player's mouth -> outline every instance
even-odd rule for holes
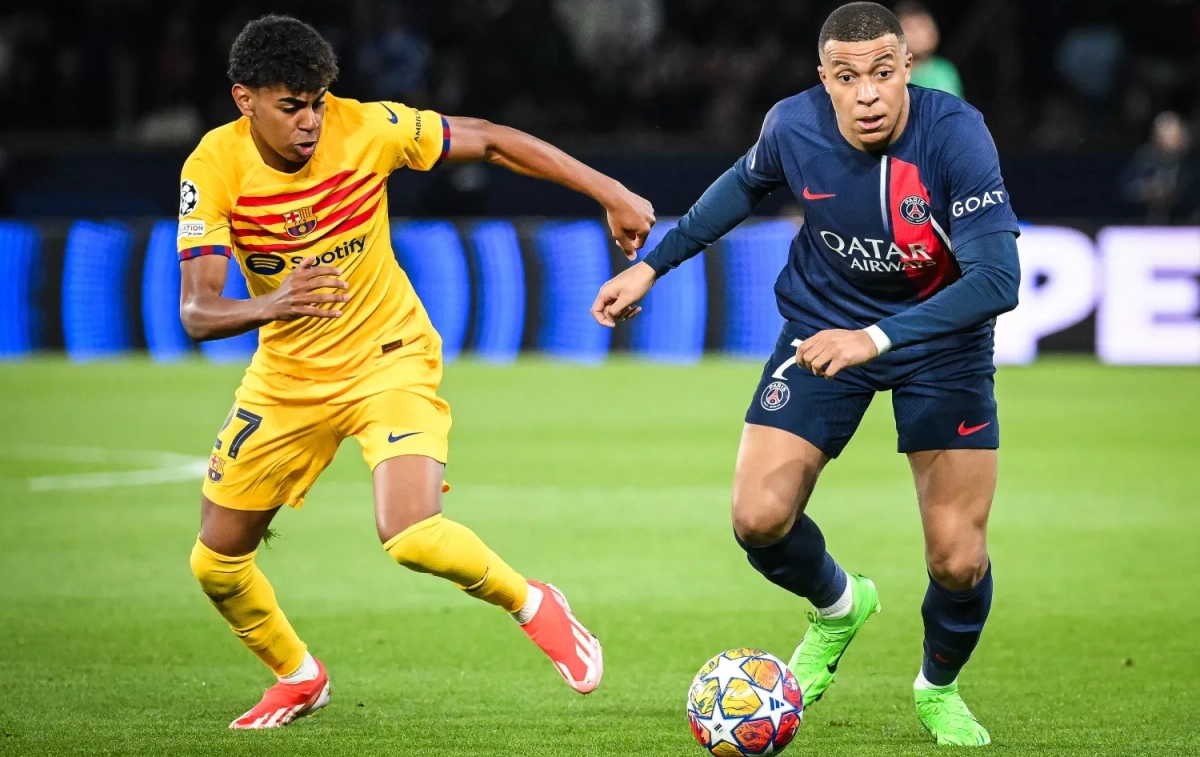
[[[881,115],[879,116],[871,116],[864,118],[857,119],[857,123],[863,132],[872,132],[877,131],[883,126],[885,117]]]

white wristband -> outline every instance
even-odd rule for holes
[[[890,350],[892,345],[888,337],[878,325],[872,325],[864,329],[864,330],[870,337],[877,348],[879,355],[882,355]]]

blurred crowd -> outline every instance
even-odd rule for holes
[[[487,117],[557,139],[660,149],[690,145],[744,145],[754,139],[764,113],[776,100],[816,84],[816,38],[820,23],[838,0],[367,0],[266,2],[262,0],[65,0],[48,3],[13,0],[0,13],[0,89],[10,106],[0,130],[7,142],[74,137],[181,146],[235,115],[224,74],[230,44],[245,21],[269,11],[285,11],[311,22],[335,45],[343,69],[334,91],[365,99],[396,99],[453,113]],[[1130,196],[1154,196],[1153,163],[1164,155],[1190,155],[1200,118],[1200,3],[1195,0],[907,0],[897,3],[918,62],[916,82],[956,92],[983,111],[1001,148],[1048,151],[1133,150],[1146,144],[1130,177]],[[1158,145],[1165,111],[1178,134],[1168,151]]]

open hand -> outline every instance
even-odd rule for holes
[[[642,308],[636,304],[649,292],[656,279],[655,271],[644,262],[640,262],[623,271],[604,284],[601,288],[591,310],[593,317],[603,326],[614,327],[616,322],[631,319],[641,312]]]
[[[345,303],[351,298],[343,291],[348,289],[348,284],[339,278],[343,272],[337,268],[319,265],[316,256],[309,256],[304,259],[295,270],[286,276],[275,291],[269,295],[269,305],[268,316],[273,320],[289,321],[308,316],[320,318],[338,318],[343,312],[335,306],[328,309],[318,306],[330,303]],[[317,293],[322,289],[342,290],[335,293]]]
[[[843,369],[863,364],[878,356],[878,348],[870,336],[863,330],[830,329],[822,331],[803,341],[797,349],[797,366],[810,369],[816,376],[832,378]]]

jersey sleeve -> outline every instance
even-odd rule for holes
[[[421,171],[428,171],[437,165],[449,152],[451,136],[449,124],[446,118],[435,111],[421,110],[393,102],[371,103],[368,107],[380,109],[380,118],[384,120],[383,125],[387,151],[394,159],[392,171],[406,167]]]
[[[942,145],[941,170],[949,198],[949,234],[952,247],[956,249],[979,237],[999,231],[1008,231],[1019,235],[1019,226],[1001,175],[997,150],[979,112],[964,111],[947,117],[939,125],[941,134],[935,133],[938,144]]]
[[[779,132],[782,121],[779,103],[770,110],[765,118],[757,141],[746,154],[735,166],[738,176],[748,187],[769,192],[785,184],[786,178],[780,157],[780,136]]]
[[[230,228],[231,197],[225,181],[219,172],[194,154],[185,162],[181,176],[177,248],[180,261],[211,254],[219,254],[230,258],[232,250]]]
[[[777,127],[779,105],[768,113],[758,140],[753,147],[709,187],[680,221],[643,260],[659,277],[714,244],[719,238],[750,216],[754,209],[771,191],[786,183],[779,159]]]

